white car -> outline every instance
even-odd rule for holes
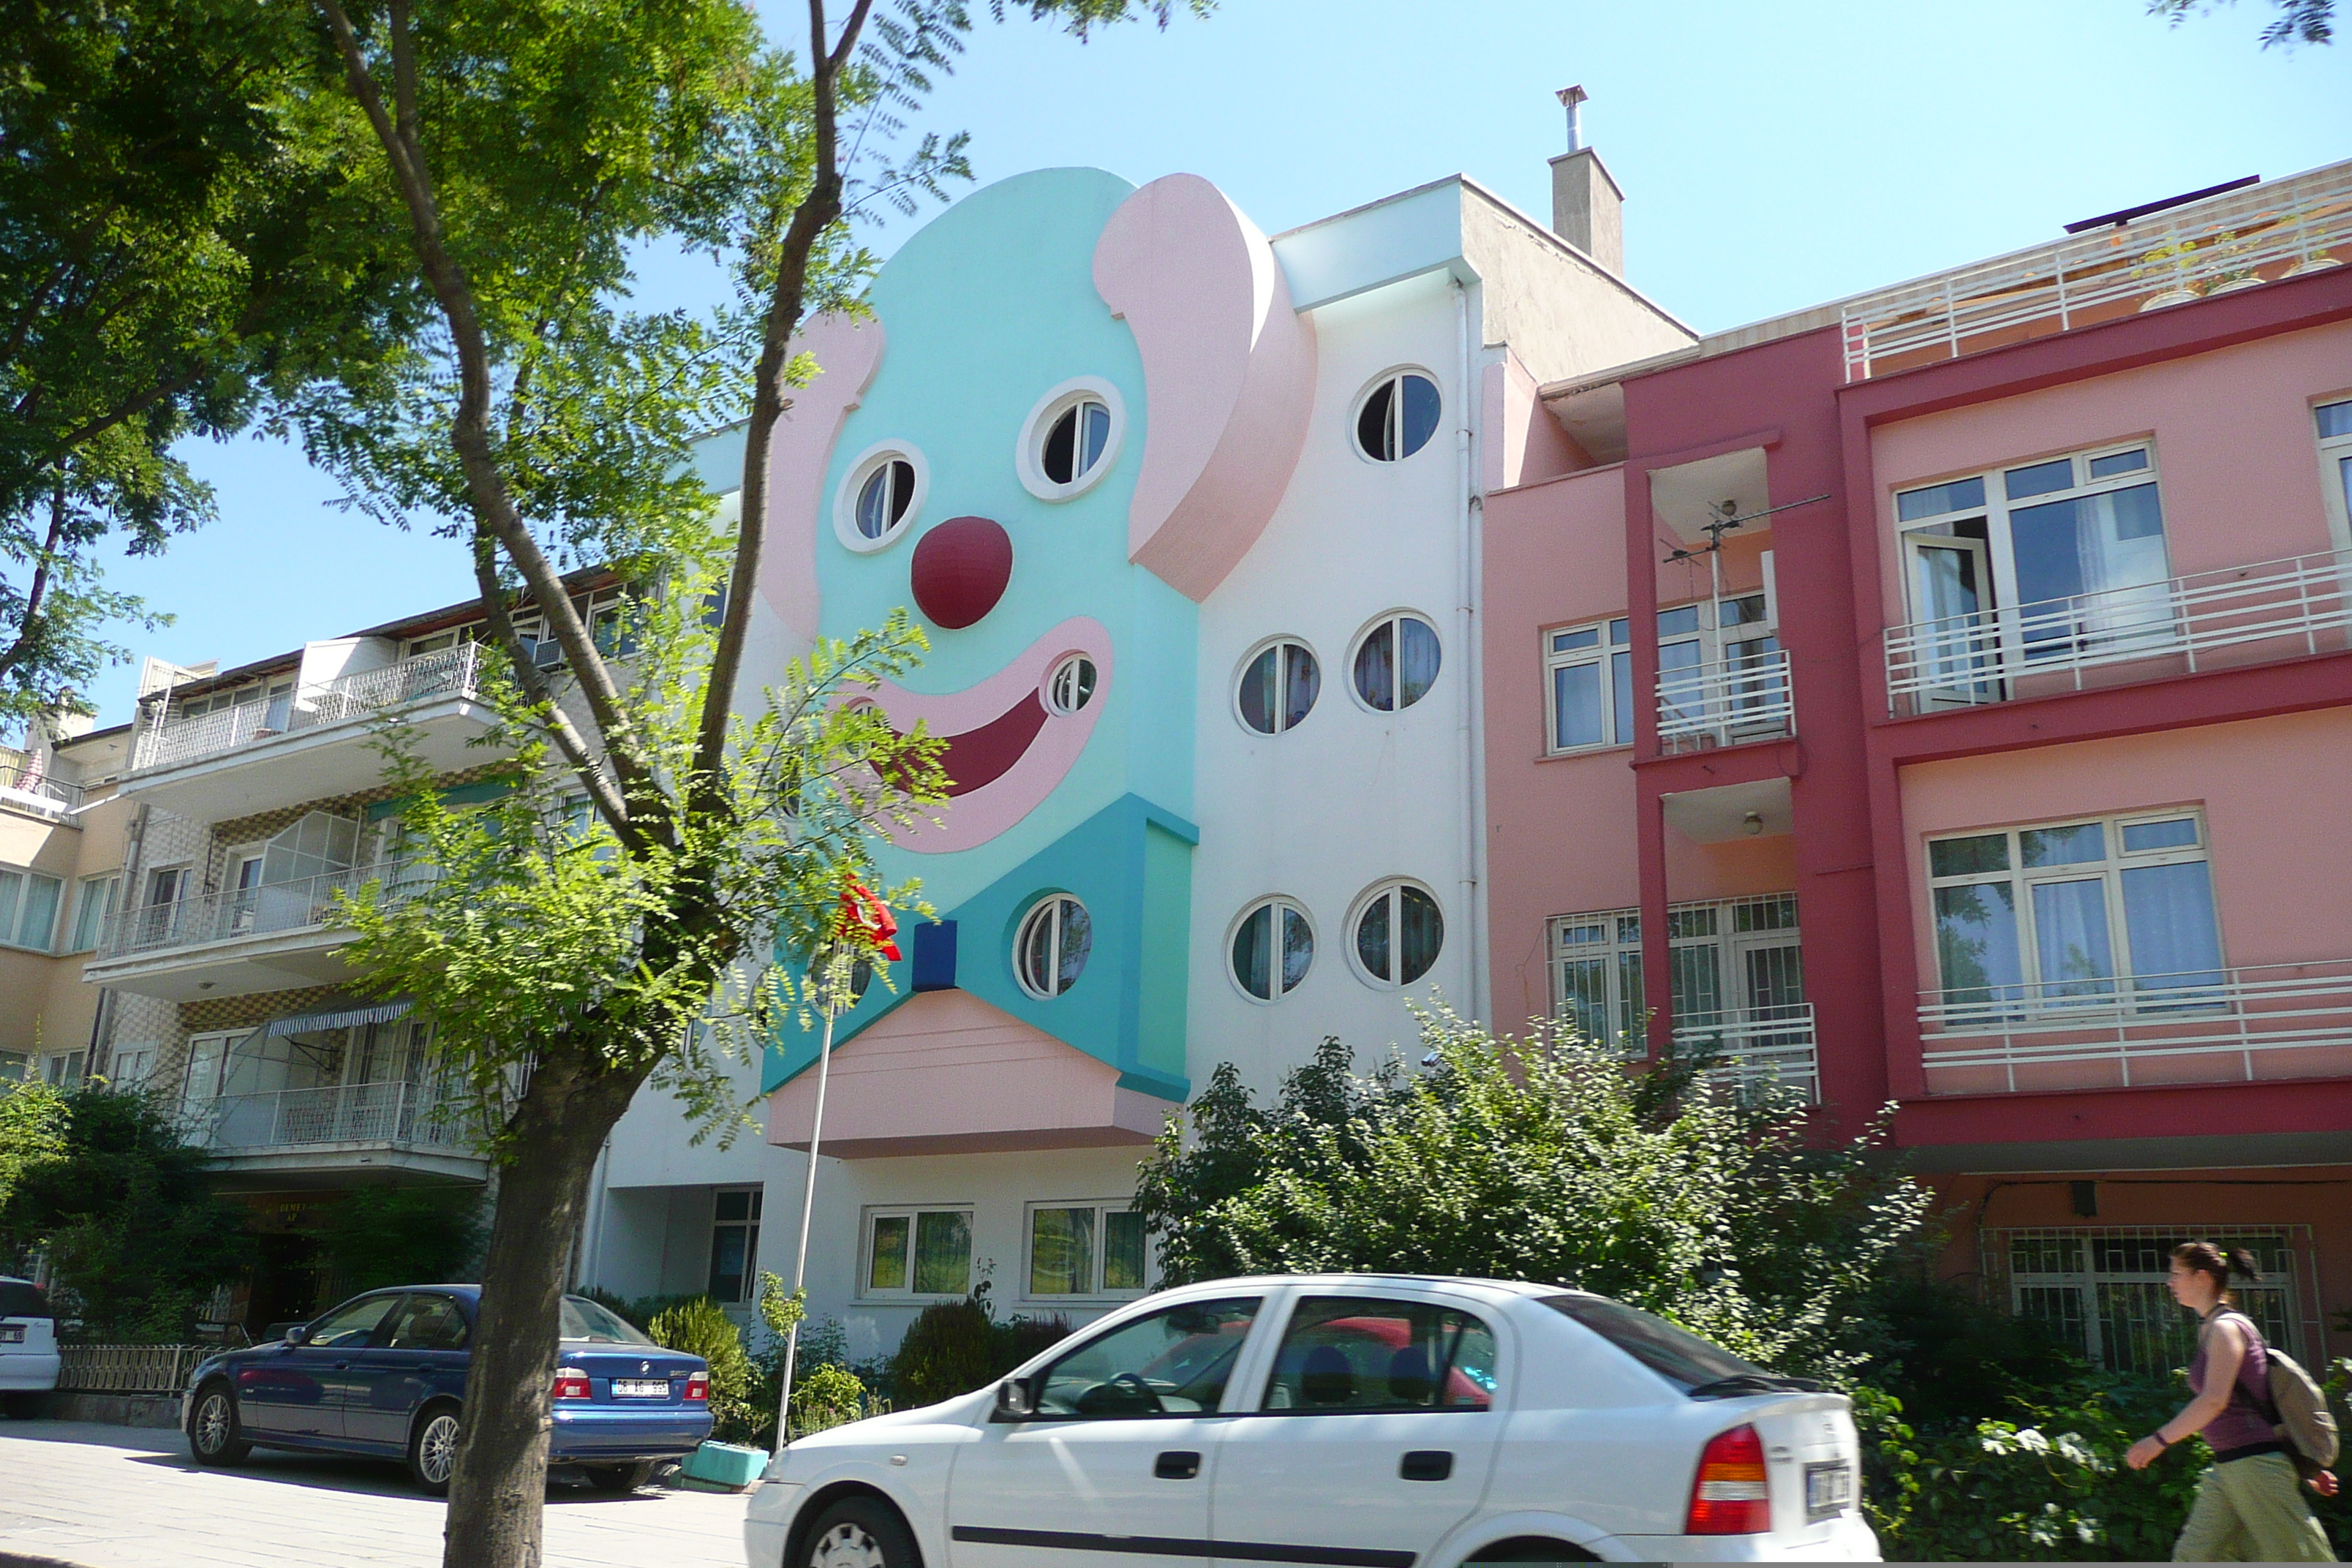
[[[1149,1568],[1288,1563],[1349,1568],[1455,1568],[1458,1563],[1576,1560],[1877,1560],[1877,1540],[1858,1511],[1859,1443],[1846,1398],[1764,1373],[1660,1319],[1601,1297],[1547,1286],[1395,1274],[1235,1279],[1172,1289],[1133,1303],[1041,1354],[993,1389],[803,1436],[775,1456],[750,1504],[745,1531],[750,1568]]]
[[[0,1275],[0,1403],[10,1415],[26,1414],[35,1396],[54,1390],[60,1368],[52,1310],[42,1292],[29,1280]]]

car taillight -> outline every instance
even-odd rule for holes
[[[1706,1446],[1701,1457],[1691,1496],[1685,1534],[1716,1535],[1765,1532],[1770,1530],[1770,1507],[1763,1449],[1759,1435],[1753,1426],[1743,1426],[1717,1435]]]
[[[708,1402],[709,1395],[709,1379],[707,1370],[690,1373],[682,1397],[688,1402]]]
[[[553,1382],[552,1397],[557,1400],[593,1398],[591,1382],[588,1373],[576,1368],[564,1367],[558,1369]]]

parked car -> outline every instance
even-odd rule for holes
[[[418,1487],[432,1496],[446,1493],[453,1468],[479,1288],[472,1285],[420,1285],[370,1291],[287,1333],[281,1341],[211,1356],[194,1368],[183,1400],[182,1423],[197,1463],[215,1466],[239,1463],[254,1446],[402,1458]],[[562,1303],[562,1352],[552,1391],[552,1460],[577,1465],[600,1489],[621,1493],[646,1483],[656,1463],[696,1449],[712,1432],[708,1362],[699,1356],[661,1348],[632,1325],[590,1300],[566,1295]]]
[[[44,1293],[29,1280],[0,1275],[0,1404],[10,1416],[28,1413],[40,1395],[55,1389],[60,1367],[53,1311]]]
[[[749,1506],[745,1537],[750,1568],[1028,1568],[1233,1563],[1292,1563],[1397,1568],[1570,1560],[1877,1560],[1877,1540],[1858,1511],[1859,1444],[1847,1399],[1799,1379],[1772,1376],[1662,1319],[1599,1296],[1538,1285],[1391,1274],[1231,1279],[1167,1291],[1133,1303],[1036,1357],[998,1385],[928,1407],[876,1417],[797,1439],[775,1457]]]

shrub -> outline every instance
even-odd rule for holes
[[[422,1188],[364,1188],[352,1191],[328,1207],[315,1235],[337,1300],[381,1287],[464,1279],[473,1273],[486,1234],[482,1195],[478,1189]]]
[[[753,1363],[745,1349],[740,1329],[718,1304],[704,1296],[667,1308],[645,1325],[645,1331],[658,1345],[701,1356],[709,1365],[710,1404],[715,1436],[720,1441],[747,1442],[755,1436],[761,1426],[761,1413],[750,1401],[755,1379]],[[766,1413],[766,1426],[772,1427],[773,1411]]]
[[[838,1364],[820,1362],[802,1374],[797,1369],[793,1401],[793,1427],[795,1435],[823,1430],[863,1418],[869,1411],[866,1387],[858,1378]]]
[[[982,1296],[975,1294],[960,1300],[933,1303],[924,1308],[906,1331],[892,1363],[892,1394],[900,1408],[912,1408],[952,1398],[986,1385],[997,1374],[997,1331]]]

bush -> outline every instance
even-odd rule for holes
[[[1072,1331],[1067,1320],[1058,1314],[1042,1317],[1017,1315],[1002,1323],[995,1321],[985,1283],[961,1301],[935,1303],[924,1309],[909,1327],[887,1369],[889,1393],[898,1406],[912,1408],[968,1394],[992,1384]]]
[[[656,1317],[676,1307],[707,1298],[697,1293],[659,1294],[630,1299],[597,1287],[576,1293],[597,1302],[641,1331],[646,1331]]]
[[[478,1188],[363,1188],[351,1192],[328,1207],[315,1234],[336,1300],[386,1286],[458,1280],[472,1275],[485,1236],[482,1194]]]
[[[761,1427],[761,1413],[750,1402],[755,1380],[753,1364],[745,1349],[740,1329],[718,1304],[705,1297],[694,1298],[663,1310],[644,1326],[648,1337],[667,1348],[701,1356],[709,1364],[710,1405],[716,1439],[730,1442],[751,1442]],[[772,1429],[774,1413],[768,1411],[764,1424]]]
[[[2037,1322],[1986,1305],[1952,1283],[1931,1280],[1922,1269],[1889,1281],[1872,1293],[1867,1311],[1884,1327],[1885,1344],[1859,1373],[1861,1381],[1900,1400],[1906,1423],[1923,1433],[1944,1434],[1988,1419],[2016,1416],[2021,1392],[2070,1390],[2090,1375],[2092,1368]],[[1923,1251],[1941,1238],[1926,1236]]]

